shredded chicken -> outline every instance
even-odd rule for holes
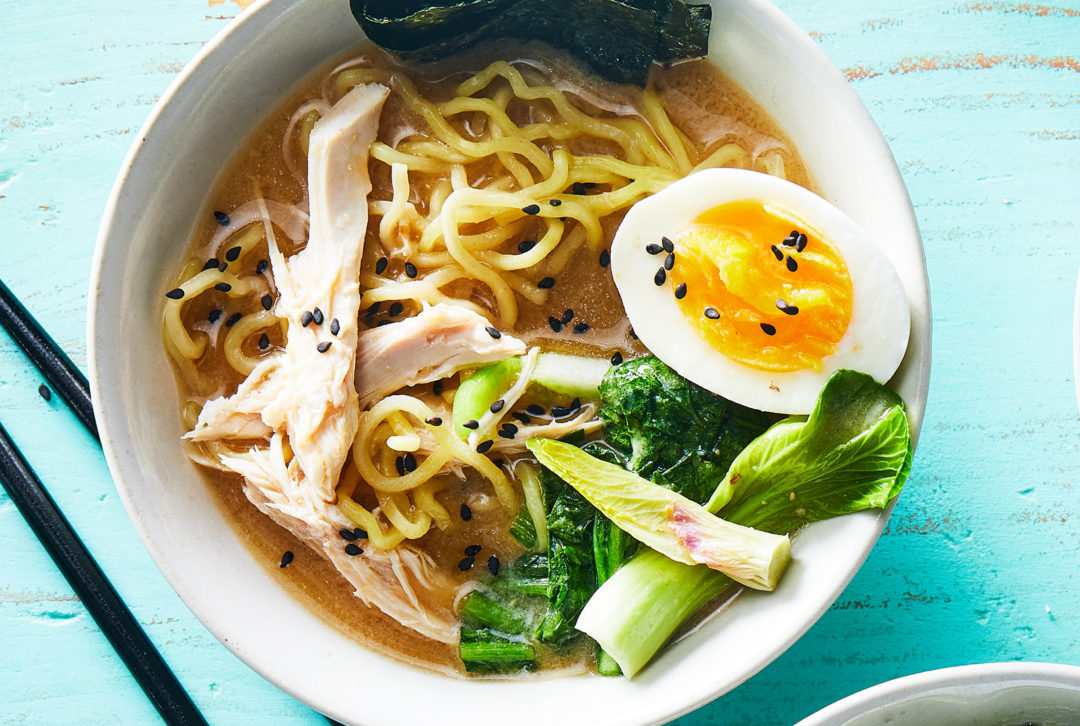
[[[458,626],[452,608],[452,581],[435,567],[428,555],[406,543],[386,552],[367,546],[362,556],[348,556],[338,530],[355,526],[336,506],[335,484],[357,430],[360,407],[354,380],[358,336],[359,270],[367,224],[367,150],[376,136],[380,110],[389,90],[373,83],[353,89],[313,126],[309,143],[308,172],[311,207],[307,247],[287,260],[278,248],[271,228],[266,229],[274,280],[281,294],[274,312],[289,323],[285,349],[264,359],[231,397],[208,400],[193,431],[185,437],[192,441],[264,438],[266,445],[239,452],[222,449],[219,465],[244,477],[244,493],[255,506],[329,559],[355,587],[357,596],[414,630],[441,642],[454,642]],[[325,324],[301,322],[318,307]],[[328,332],[333,319],[338,320],[338,335]],[[294,454],[290,460],[285,456],[285,440]]]
[[[525,344],[504,332],[497,339],[489,333],[490,323],[479,314],[460,306],[440,303],[423,309],[419,314],[396,323],[371,329],[360,335],[357,353],[356,386],[362,408],[400,388],[445,378],[466,367],[497,361],[509,356],[525,354]]]

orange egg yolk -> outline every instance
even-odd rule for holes
[[[711,347],[727,357],[757,369],[781,372],[821,368],[822,360],[835,351],[851,320],[853,289],[845,261],[832,244],[794,215],[761,201],[738,201],[716,206],[701,215],[675,238],[675,263],[668,275],[683,316],[696,328]]]

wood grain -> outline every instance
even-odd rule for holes
[[[888,139],[912,196],[926,246],[934,310],[934,362],[929,405],[912,477],[881,541],[842,597],[792,649],[742,687],[679,721],[686,726],[737,724],[784,726],[851,692],[896,676],[963,663],[1017,659],[1080,663],[1080,577],[1074,564],[1080,547],[1080,443],[1071,374],[1071,299],[1080,256],[1080,6],[943,0],[781,0],[780,7],[808,31],[847,76]],[[96,226],[121,160],[150,107],[187,60],[239,10],[235,2],[85,0],[40,4],[0,0],[0,219],[4,220],[2,276],[80,366],[85,364],[85,301]],[[0,416],[211,723],[324,724],[324,720],[244,667],[204,630],[162,580],[129,523],[98,449],[56,398],[47,403],[36,393],[40,379],[7,338],[0,337]],[[8,501],[0,494],[0,724],[153,723],[158,718]]]

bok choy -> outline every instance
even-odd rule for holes
[[[866,375],[852,371],[838,371],[827,382],[809,419],[789,418],[775,425],[748,446],[734,461],[706,508],[731,522],[781,534],[807,523],[861,510],[884,507],[900,491],[910,470],[913,444],[901,397]],[[645,550],[629,561],[598,589],[579,616],[575,627],[593,637],[629,676],[638,672],[686,619],[733,583],[727,576],[703,566],[679,563],[651,550]]]

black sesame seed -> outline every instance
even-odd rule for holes
[[[493,414],[499,412],[503,409],[505,405],[505,401],[502,399],[498,399],[490,405],[489,409]]]
[[[377,275],[381,275],[385,272],[387,268],[389,263],[388,258],[384,256],[378,259],[375,266],[375,271]]]
[[[330,348],[333,342],[329,341],[325,341],[318,344],[316,348],[318,353],[326,353]]]
[[[662,266],[654,276],[654,283],[658,286],[662,286],[666,280],[666,272]]]
[[[381,306],[381,301],[376,301],[368,307],[368,308],[365,312],[365,318],[370,319],[372,318],[378,313]]]
[[[545,413],[545,409],[538,405],[534,404],[530,404],[526,409],[529,414],[535,416],[543,416]]]
[[[416,470],[418,464],[413,453],[410,452],[405,454],[403,458],[404,462],[404,467],[406,471],[411,473]]]
[[[666,270],[670,270],[673,268],[675,261],[675,257],[674,253],[669,253],[665,259],[664,263],[664,267]]]
[[[364,550],[360,547],[354,544],[347,544],[344,549],[345,553],[351,556],[357,556],[363,554]]]
[[[300,320],[302,327],[306,327],[313,322],[313,314],[309,311],[304,311],[301,316]]]
[[[474,563],[474,557],[465,557],[459,561],[458,565],[458,569],[462,571],[467,571],[473,567]]]
[[[793,272],[797,270],[798,266],[797,262],[792,256],[788,256],[786,260],[786,266],[789,271]]]
[[[439,426],[443,423],[442,418],[435,416],[425,419],[425,421],[428,425],[435,426]]]
[[[229,262],[233,262],[238,259],[242,250],[242,246],[234,246],[227,251],[225,255],[225,259]]]
[[[549,289],[553,287],[555,283],[554,278],[550,277],[545,277],[537,283],[537,287],[541,289]]]
[[[238,312],[233,314],[226,320],[225,325],[227,327],[231,327],[237,323],[241,318],[242,314]]]
[[[324,315],[320,309],[317,307],[313,309],[312,314],[313,321],[315,325],[321,325],[324,321]]]
[[[522,212],[528,215],[537,215],[540,211],[540,206],[537,204],[531,204],[522,208]]]
[[[223,292],[229,292],[232,288],[231,284],[224,282],[220,282],[214,285],[214,289]]]
[[[477,453],[483,454],[490,450],[494,443],[493,440],[488,440],[479,444],[476,448]]]
[[[228,263],[226,262],[221,262],[218,267],[219,272],[225,272],[228,268]]]
[[[602,268],[608,267],[610,263],[610,254],[609,250],[605,249],[601,252],[599,259],[599,263]]]
[[[798,314],[799,310],[798,306],[791,305],[779,298],[776,302],[776,307],[789,316]]]
[[[572,193],[576,195],[585,195],[586,191],[584,184],[580,182],[574,182],[572,186]]]
[[[290,550],[286,550],[283,554],[281,558],[279,567],[284,568],[288,566],[293,562],[294,558],[294,553]]]
[[[343,528],[338,531],[339,536],[346,540],[350,542],[355,541],[359,538],[355,531],[345,528]]]
[[[479,553],[482,549],[482,545],[478,544],[473,544],[468,546],[464,550],[464,554],[468,556],[473,557]]]
[[[715,320],[720,318],[720,313],[715,309],[711,307],[706,307],[704,311],[705,317]]]
[[[166,297],[170,299],[177,300],[184,298],[185,293],[183,289],[178,287],[167,292]]]
[[[631,337],[635,340],[639,340],[639,337],[634,330],[632,326],[628,332]]]
[[[222,309],[214,309],[210,311],[207,319],[211,323],[216,323],[223,313]]]
[[[624,360],[623,356],[620,352],[616,352],[610,359],[611,364],[614,366],[620,365]]]
[[[580,398],[575,397],[572,401],[570,407],[571,411],[575,412],[581,409],[581,403]]]
[[[503,438],[508,439],[513,439],[516,434],[517,428],[512,424],[506,424],[506,426],[502,428],[498,431],[498,435]],[[513,431],[512,429],[506,427],[513,427]]]
[[[392,324],[394,321],[388,319],[384,319],[384,320],[379,321],[376,326],[377,327],[383,327],[383,326]]]
[[[673,242],[667,237],[662,237],[662,246],[664,250],[669,253],[672,253],[674,250]]]
[[[479,428],[479,423],[476,419],[472,419],[463,423],[462,426],[468,429],[474,430]]]
[[[441,396],[443,391],[444,386],[444,382],[442,380],[438,380],[433,383],[432,390],[433,394],[437,396]]]
[[[531,240],[524,240],[518,243],[518,249],[519,253],[527,253],[535,246],[536,242]]]
[[[265,294],[261,299],[261,304],[264,309],[265,310],[269,311],[273,304],[273,297],[269,294]]]
[[[783,260],[784,254],[776,245],[771,245],[770,248],[774,255],[778,261]]]
[[[549,204],[553,207],[557,207],[561,205],[562,201],[558,199],[550,199]]]
[[[462,503],[460,509],[460,516],[463,521],[470,521],[473,515],[471,508],[466,504]]]
[[[498,575],[500,567],[500,563],[498,557],[493,555],[488,558],[487,563],[487,567],[489,571],[492,575]]]
[[[559,319],[552,316],[548,318],[549,325],[554,332],[558,333],[562,331],[563,325]]]
[[[340,324],[337,318],[334,318],[331,322],[330,326],[330,330],[331,334],[335,336],[339,334],[340,328]]]
[[[359,539],[368,539],[368,535],[367,531],[361,528],[355,528],[353,531]]]
[[[805,248],[807,244],[808,240],[805,234],[800,233],[796,245],[796,250],[801,253]]]
[[[770,336],[775,335],[777,329],[773,325],[766,323],[761,323],[760,326],[763,332]]]
[[[269,339],[267,334],[263,333],[260,337],[258,343],[259,349],[264,351],[268,349],[270,345]]]
[[[229,216],[225,213],[220,211],[214,211],[214,216],[219,225],[223,226],[227,226],[230,224],[230,220]]]
[[[493,326],[486,326],[485,331],[494,339],[500,339],[502,336],[501,332]]]
[[[403,304],[400,302],[395,302],[388,308],[388,315],[392,317],[396,317],[402,313],[404,308]]]
[[[258,262],[256,266],[256,274],[262,275],[268,269],[269,265],[268,260],[263,259]]]
[[[583,334],[587,332],[591,326],[586,322],[582,321],[575,325],[572,331],[575,334]]]
[[[687,286],[685,282],[681,283],[675,287],[674,294],[676,299],[682,299],[685,297],[687,290]]]
[[[566,407],[558,406],[553,406],[551,410],[551,415],[555,418],[561,418],[567,416],[572,412],[570,408]]]
[[[415,279],[417,277],[418,273],[417,269],[414,264],[410,262],[405,262],[405,272],[407,276],[411,279]]]
[[[564,325],[568,323],[573,319],[574,315],[574,311],[572,309],[568,309],[564,311],[561,317],[561,321]]]
[[[520,423],[524,425],[531,423],[532,419],[528,414],[521,412],[512,412],[512,417]]]
[[[646,245],[645,249],[648,254],[653,255],[658,254],[664,250],[659,244],[651,243]]]
[[[792,230],[789,235],[789,237],[796,238],[799,236],[800,232],[797,230]]]
[[[38,388],[38,392],[42,399],[47,402],[51,401],[51,391],[46,384],[40,384]]]
[[[217,258],[211,258],[204,264],[203,271],[215,268],[221,263]]]
[[[406,473],[404,457],[399,455],[395,460],[395,468],[399,476],[402,476]]]

